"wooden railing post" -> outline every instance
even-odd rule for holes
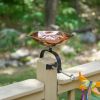
[[[68,92],[68,100],[75,100],[75,90],[71,90],[69,91]]]
[[[56,69],[52,69],[46,70],[46,64],[50,64],[55,62],[56,61],[52,58],[41,58],[43,59],[40,58],[37,63],[37,79],[43,82],[45,86],[43,87],[45,87],[44,92],[44,100],[57,100],[57,69],[55,68]]]

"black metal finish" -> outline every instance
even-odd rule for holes
[[[56,62],[52,64],[46,64],[46,69],[53,69],[53,65],[56,69],[57,65],[57,62]]]
[[[51,49],[53,48],[49,48],[49,49],[42,50],[40,54],[40,58],[43,58],[44,56],[45,51],[47,51],[51,53],[55,56],[56,60],[56,62],[52,64],[46,64],[46,69],[53,69],[53,65],[55,67],[57,67],[57,72],[60,73],[62,69],[61,66],[61,60],[58,54]]]

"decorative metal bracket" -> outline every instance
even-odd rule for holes
[[[45,49],[41,51],[40,56],[40,58],[43,58],[44,57],[44,53],[47,51],[54,55],[56,59],[56,62],[52,64],[46,64],[46,69],[53,69],[53,67],[57,68],[57,72],[60,73],[62,71],[61,64],[61,60],[58,54],[51,49],[53,48],[48,48],[50,49]]]
[[[74,80],[75,78],[73,74],[70,75],[63,72],[62,69],[61,64],[61,60],[58,54],[51,49],[53,48],[48,48],[50,49],[45,49],[41,51],[40,56],[40,58],[43,58],[44,57],[44,53],[47,51],[54,55],[56,59],[56,62],[52,64],[46,64],[46,69],[49,70],[55,68],[53,67],[57,68],[57,72],[60,73],[62,73],[67,76],[70,77],[71,80]]]

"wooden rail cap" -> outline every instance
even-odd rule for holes
[[[44,84],[41,82],[35,79],[29,79],[24,81],[23,81],[11,84],[6,86],[0,87],[0,100],[10,100],[22,97],[28,95],[35,93],[40,92],[44,90]]]
[[[94,76],[92,75],[100,74],[100,61],[96,61],[88,63],[80,65],[79,65],[75,67],[70,68],[63,70],[64,72],[70,75],[71,74],[73,74],[75,76],[75,80],[78,80],[79,71],[80,72],[87,77]],[[58,84],[65,84],[71,82],[70,78],[67,76],[61,73],[59,73],[57,74]],[[100,78],[99,77],[99,79],[100,79]]]
[[[70,78],[65,75],[61,73],[59,73],[57,74],[58,84],[58,94],[68,91],[69,91],[69,94],[74,94],[74,90],[79,88],[80,84],[80,81],[78,80],[79,72],[80,72],[84,75],[90,80],[95,81],[100,81],[100,61],[96,61],[92,62],[81,65],[67,69],[64,70],[65,73],[69,74],[73,74],[75,76],[75,80],[72,81]],[[68,100],[75,100],[75,96],[71,95],[69,95],[69,97],[70,99]]]

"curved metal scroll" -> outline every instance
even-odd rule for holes
[[[52,69],[52,66],[57,67],[58,74],[59,73],[60,73],[62,69],[61,66],[61,60],[58,54],[51,49],[53,48],[49,48],[49,49],[42,50],[40,54],[40,58],[43,58],[44,56],[45,51],[47,51],[51,53],[55,56],[56,60],[57,61],[53,64],[48,64],[46,65],[46,69]]]

